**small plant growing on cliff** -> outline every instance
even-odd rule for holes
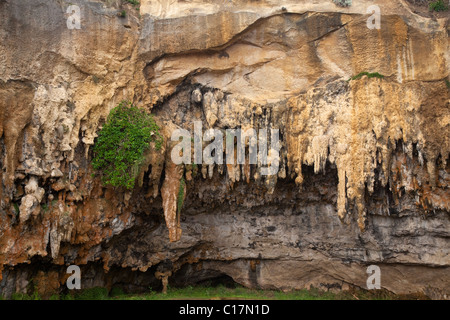
[[[185,182],[184,177],[182,177],[180,181],[180,185],[178,194],[177,199],[177,213],[180,214],[181,212],[182,207],[184,202],[184,198]]]
[[[333,1],[337,6],[344,7],[348,7],[352,5],[352,0],[333,0]]]
[[[350,78],[348,81],[353,80],[357,80],[361,78],[361,77],[365,75],[369,78],[376,78],[383,79],[384,77],[384,75],[382,75],[377,72],[373,73],[366,72],[362,72],[357,75]]]
[[[429,6],[430,11],[437,11],[437,12],[441,11],[445,11],[449,10],[449,8],[447,4],[445,4],[443,0],[438,0],[430,3]]]
[[[16,214],[19,214],[20,211],[19,206],[17,203],[13,202],[13,204],[14,210]]]
[[[125,1],[135,6],[140,4],[140,2],[135,0],[127,0]]]
[[[156,150],[160,150],[163,142],[163,138],[155,121],[152,115],[148,114],[143,110],[126,101],[123,101],[111,111],[105,124],[99,134],[93,150],[94,156],[92,164],[94,169],[101,171],[102,179],[103,183],[117,187],[124,187],[127,189],[132,189],[141,164],[143,160],[143,155],[152,141],[155,142],[155,146]]]

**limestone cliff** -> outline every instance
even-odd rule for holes
[[[173,284],[191,283],[225,276],[249,287],[291,289],[312,286],[328,289],[366,286],[368,264],[381,266],[383,288],[396,293],[422,292],[432,297],[444,298],[450,287],[450,188],[450,87],[449,12],[431,13],[410,1],[376,1],[381,13],[379,28],[368,28],[373,0],[354,1],[350,7],[337,6],[333,1],[142,0],[139,6],[126,1],[0,0],[0,180],[0,294],[30,290],[31,281],[43,295],[64,286],[66,265],[76,264],[83,268],[83,287],[124,285],[130,291],[158,285],[153,273],[159,263],[169,258],[174,264]],[[90,167],[95,139],[109,113],[122,100],[128,100],[154,114],[165,138],[162,150],[148,149],[135,186],[132,192],[103,186]],[[169,138],[177,127],[193,132],[193,121],[202,121],[204,129],[255,128],[276,128],[280,130],[280,168],[276,175],[261,176],[261,165],[175,165],[170,156],[175,143]],[[70,24],[76,13],[67,7],[76,5],[80,10],[79,29]],[[178,193],[182,177],[187,178],[180,206]],[[348,80],[364,71],[381,75]]]

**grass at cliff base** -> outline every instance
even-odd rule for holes
[[[196,287],[176,288],[169,288],[167,294],[159,292],[152,292],[147,294],[137,295],[119,295],[111,299],[148,300],[227,300],[281,300],[346,300],[369,299],[389,299],[388,295],[376,297],[367,293],[365,294],[359,293],[359,297],[353,293],[347,292],[331,293],[333,292],[325,292],[317,289],[284,291],[251,289],[243,287],[229,288],[223,286],[211,287],[194,286]]]
[[[205,286],[190,286],[182,288],[169,288],[167,294],[150,290],[148,292],[139,294],[127,294],[117,287],[109,291],[106,288],[98,287],[76,291],[72,291],[68,294],[64,295],[53,295],[48,300],[418,300],[423,300],[428,298],[422,295],[398,296],[384,290],[356,290],[336,292],[328,292],[317,289],[284,291],[273,290],[251,289],[240,286],[230,288],[222,285],[213,287]],[[40,300],[40,297],[36,296],[19,295],[12,298],[15,300]]]

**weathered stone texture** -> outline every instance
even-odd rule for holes
[[[0,295],[29,289],[29,278],[34,278],[43,296],[64,284],[66,264],[81,264],[86,275],[84,287],[127,282],[129,291],[158,284],[153,275],[156,265],[168,258],[174,263],[173,283],[184,284],[225,275],[248,287],[288,289],[316,286],[326,289],[354,286],[365,288],[367,265],[376,264],[382,269],[382,287],[396,293],[422,292],[434,298],[449,297],[450,182],[449,13],[429,14],[406,1],[376,1],[382,12],[380,30],[367,28],[369,0],[355,1],[348,7],[337,6],[331,1],[210,1],[142,0],[138,7],[122,1],[0,0],[0,201]],[[109,189],[91,176],[92,145],[110,110],[125,98],[154,114],[166,139],[160,151],[150,146],[133,192]],[[260,165],[174,165],[171,161],[171,133],[179,127],[193,132],[193,121],[202,121],[204,130],[211,128],[278,128],[281,134],[280,169],[277,175],[262,177]],[[81,29],[68,29],[68,5],[78,5],[81,10]],[[186,178],[183,207],[179,216],[178,192],[182,175]],[[381,73],[385,78],[347,79],[364,71]]]

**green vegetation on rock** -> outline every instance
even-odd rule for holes
[[[436,0],[438,1],[434,1],[429,4],[429,9],[432,11],[437,11],[437,12],[441,11],[445,11],[449,10],[449,6],[442,0]]]
[[[333,1],[337,6],[344,7],[348,7],[352,5],[352,0],[333,0]]]
[[[16,202],[13,202],[13,204],[14,210],[16,214],[19,214],[20,211],[19,206]]]
[[[101,173],[103,183],[109,185],[116,187],[124,187],[127,189],[132,189],[141,164],[144,159],[144,153],[149,147],[151,142],[154,142],[156,150],[160,150],[163,142],[163,137],[159,132],[159,128],[152,115],[147,113],[143,110],[138,108],[129,102],[123,101],[111,111],[105,124],[99,133],[98,137],[93,149],[94,155],[92,164],[93,168]]]
[[[350,78],[348,81],[353,80],[357,80],[361,78],[361,77],[365,75],[369,78],[378,78],[383,79],[384,77],[384,75],[382,75],[377,72],[373,73],[366,72],[362,72],[357,75]]]
[[[133,5],[138,5],[141,3],[139,1],[133,0],[127,0],[125,1]]]
[[[182,177],[180,181],[180,185],[178,194],[177,199],[177,211],[179,215],[180,213],[184,202],[184,198],[185,182],[184,177]]]
[[[252,289],[243,287],[239,285],[232,287],[227,287],[223,285],[216,286],[189,286],[182,288],[173,288],[169,286],[167,294],[150,290],[148,292],[139,294],[129,294],[125,293],[120,288],[114,287],[109,293],[106,288],[96,287],[74,291],[64,295],[53,294],[48,300],[178,300],[182,299],[209,300],[234,299],[244,300],[249,299],[256,300],[388,300],[411,299],[427,299],[427,297],[422,295],[400,296],[395,295],[383,290],[368,291],[364,290],[355,290],[332,293],[323,291],[315,288],[299,290],[294,290],[286,292],[275,290]],[[23,294],[15,294],[10,298],[13,300],[42,300],[37,293],[31,295]]]

